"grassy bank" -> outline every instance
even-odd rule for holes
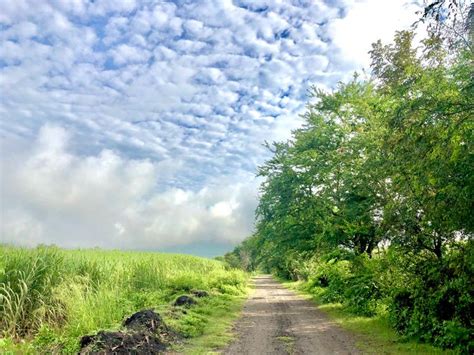
[[[325,303],[321,297],[322,291],[320,288],[310,287],[307,282],[299,281],[294,282],[282,281],[285,286],[296,291],[305,297],[314,301],[318,308],[326,313],[331,319],[350,332],[356,337],[356,345],[363,353],[372,354],[456,354],[456,352],[451,350],[443,350],[427,344],[421,344],[415,340],[402,337],[397,334],[390,326],[387,317],[381,309],[374,317],[356,316],[340,303]]]
[[[79,340],[81,336],[103,330],[119,329],[124,318],[141,309],[152,308],[161,315],[166,323],[184,339],[184,345],[179,345],[188,352],[201,352],[221,345],[226,339],[226,328],[237,314],[247,290],[247,276],[241,271],[228,269],[222,262],[192,256],[154,253],[93,250],[64,250],[48,247],[29,249],[0,246],[0,350],[26,352],[55,351],[71,353],[79,351]],[[206,290],[210,296],[198,299],[198,304],[184,311],[171,305],[177,296],[188,294],[193,290]]]

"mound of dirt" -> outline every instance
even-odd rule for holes
[[[159,314],[149,309],[140,311],[132,315],[123,322],[124,331],[100,331],[96,334],[83,336],[80,341],[80,354],[97,353],[129,354],[132,353],[160,353],[164,351],[169,343],[177,339],[177,335],[168,328]]]
[[[112,332],[100,331],[95,335],[91,336],[87,335],[81,338],[80,343],[81,349],[80,354],[99,353],[127,354],[134,353],[158,353],[162,352],[166,349],[166,345],[158,337],[142,332],[134,332],[130,333],[120,332]]]
[[[197,302],[191,297],[186,295],[182,295],[177,298],[174,303],[174,306],[191,306],[197,304]]]
[[[123,322],[124,327],[131,330],[155,332],[161,330],[167,330],[167,328],[159,314],[150,309],[140,311],[134,314],[128,318]]]
[[[209,297],[209,293],[207,291],[201,290],[192,290],[191,292],[195,297],[200,298]]]

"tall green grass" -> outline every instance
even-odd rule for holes
[[[154,307],[157,311],[166,313],[175,297],[194,289],[206,290],[217,296],[225,297],[242,294],[246,284],[246,276],[242,271],[228,269],[222,262],[192,256],[143,252],[131,252],[92,250],[63,250],[53,247],[41,247],[29,249],[6,246],[0,246],[0,334],[4,345],[26,341],[32,349],[58,349],[62,351],[77,351],[79,336],[103,329],[117,328],[124,317],[142,308]]]

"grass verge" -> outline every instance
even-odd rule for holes
[[[288,288],[296,291],[304,297],[311,300],[316,304],[317,308],[324,312],[334,321],[354,335],[356,339],[356,345],[364,354],[456,354],[456,352],[451,350],[445,350],[437,348],[428,344],[422,344],[413,339],[407,339],[398,335],[390,326],[387,317],[382,314],[371,317],[356,316],[352,314],[339,303],[332,303],[322,304],[317,294],[312,293],[307,288],[305,282],[298,281],[294,282],[282,281],[283,285]]]
[[[204,304],[195,308],[184,317],[173,324],[174,328],[179,330],[184,334],[189,323],[201,323],[198,333],[186,340],[184,344],[178,345],[172,348],[177,352],[187,354],[209,354],[223,348],[233,339],[232,328],[235,320],[239,317],[244,303],[247,298],[248,291],[246,295],[236,295],[218,299],[210,299]]]

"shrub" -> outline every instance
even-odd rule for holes
[[[322,288],[322,290],[319,297],[321,302],[327,303],[336,302],[344,302],[344,294],[346,286],[346,281],[350,274],[349,268],[351,264],[347,261],[339,261],[332,259],[328,261],[321,259],[314,259],[309,263],[312,263],[312,267],[313,272],[309,279],[308,284],[309,288]]]
[[[357,275],[350,277],[346,282],[346,289],[344,293],[344,303],[352,313],[365,316],[371,316],[375,315],[377,307],[377,303],[380,298],[381,294],[379,287],[373,275],[369,273],[364,273],[366,274]]]
[[[462,352],[469,353],[474,353],[474,330],[472,322],[472,314],[474,314],[474,288],[472,282],[474,278],[474,266],[472,262],[473,249],[472,244],[461,247],[462,251],[453,249],[441,260],[428,258],[416,264],[415,269],[409,270],[412,274],[411,281],[403,288],[394,291],[389,308],[389,317],[394,328],[401,334],[417,337],[421,340],[446,348],[455,348]]]

